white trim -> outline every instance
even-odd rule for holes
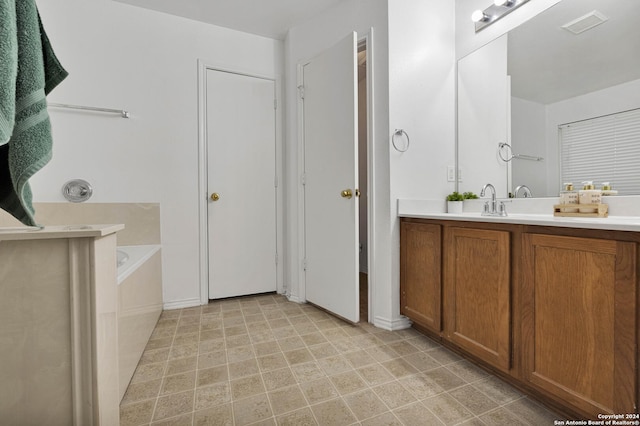
[[[297,281],[298,285],[295,293],[289,293],[290,300],[294,299],[302,303],[306,303],[306,276],[303,264],[306,256],[305,229],[305,218],[304,199],[305,195],[304,186],[302,182],[305,170],[304,165],[305,152],[304,137],[304,102],[297,87],[304,86],[303,71],[304,64],[310,63],[308,59],[297,63],[296,97],[298,129],[298,133],[297,185],[298,215],[298,246]]]
[[[375,243],[374,232],[375,228],[374,224],[376,219],[375,210],[375,200],[376,194],[375,187],[375,154],[374,143],[375,139],[374,112],[374,66],[374,28],[370,27],[368,34],[363,35],[366,44],[367,102],[367,158],[368,163],[367,174],[368,183],[367,194],[368,199],[367,214],[367,229],[368,235],[367,254],[368,258],[367,262],[368,286],[368,315],[367,322],[372,323],[375,316],[374,299],[376,277],[374,265],[375,265]]]
[[[199,219],[199,268],[200,294],[197,305],[192,304],[194,299],[172,302],[164,305],[164,309],[175,309],[207,304],[209,300],[208,269],[208,202],[207,157],[206,98],[207,89],[206,82],[206,71],[211,70],[225,72],[273,81],[275,86],[274,93],[277,107],[275,111],[275,148],[276,162],[275,166],[276,174],[275,178],[278,184],[276,188],[276,251],[279,260],[276,266],[276,289],[278,293],[284,292],[283,266],[284,262],[283,237],[284,222],[283,217],[284,206],[283,199],[283,160],[282,113],[283,107],[282,96],[282,77],[278,75],[272,76],[255,73],[250,71],[222,66],[202,59],[197,59],[198,73],[198,193],[200,194],[198,203]]]
[[[186,299],[164,303],[163,306],[163,310],[170,310],[186,308],[195,307],[201,305],[200,298],[189,298],[191,299]]]
[[[282,125],[283,119],[284,106],[282,89],[283,87],[283,80],[281,75],[276,75],[273,79],[275,83],[275,87],[274,94],[276,102],[275,121],[275,148],[276,160],[275,169],[277,186],[276,189],[276,253],[278,260],[276,267],[276,292],[281,294],[286,292],[284,277],[284,261],[285,257],[284,242],[284,213],[285,209],[284,202],[284,161],[283,134],[284,130]]]
[[[72,415],[73,425],[90,425],[97,414],[97,405],[98,395],[93,383],[93,373],[96,363],[93,356],[92,343],[95,338],[92,326],[92,316],[95,309],[91,296],[93,284],[89,267],[91,260],[87,240],[74,238],[69,240],[68,248],[69,258],[70,317],[71,351],[71,383]]]
[[[305,300],[301,300],[297,297],[289,295],[287,295],[287,299],[291,302],[303,304],[307,303],[306,302]]]
[[[208,225],[207,220],[207,202],[208,198],[207,187],[207,143],[206,112],[206,95],[207,91],[206,80],[206,72],[208,65],[203,60],[198,59],[198,169],[198,191],[199,195],[198,199],[199,225],[199,269],[200,291],[199,304],[208,304],[208,243],[206,238]],[[172,302],[164,305],[165,309],[176,309],[169,306],[175,304],[179,304],[182,302]]]
[[[373,324],[376,327],[390,331],[395,331],[410,328],[412,323],[407,317],[401,317],[397,319],[389,319],[381,317],[375,317]]]

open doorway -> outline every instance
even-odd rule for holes
[[[366,40],[361,40],[358,44],[357,58],[358,70],[358,185],[361,195],[359,199],[359,291],[360,321],[367,322],[369,310],[368,245],[368,133],[367,64],[367,51]]]

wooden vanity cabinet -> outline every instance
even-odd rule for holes
[[[524,379],[528,385],[567,402],[582,412],[594,416],[600,413],[618,414],[636,412],[636,306],[637,264],[636,243],[612,240],[526,233],[523,237],[522,315],[522,345]]]
[[[441,226],[430,224],[402,221],[401,226],[401,264],[400,279],[401,301],[400,313],[412,319],[416,325],[438,334],[441,330]]]
[[[567,418],[598,420],[598,414],[638,414],[640,384],[639,351],[640,296],[638,289],[640,270],[640,233],[615,231],[475,222],[403,218],[401,222],[401,312],[412,320],[417,328],[440,340],[446,345],[491,369],[520,389],[564,412]]]
[[[456,227],[446,227],[444,243],[444,278],[443,287],[444,337],[456,345],[504,372],[508,372],[510,368],[511,346],[511,288],[510,235],[509,231]]]

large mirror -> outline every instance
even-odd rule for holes
[[[508,197],[519,185],[527,185],[534,197],[557,196],[562,186],[562,169],[566,174],[568,159],[560,150],[561,129],[569,123],[576,123],[640,108],[640,0],[563,0],[506,34],[461,59],[458,64],[458,150],[459,190],[478,192],[484,183],[493,183],[499,197]],[[598,168],[600,162],[593,159],[592,172]],[[640,188],[640,172],[636,176]],[[609,150],[601,155],[608,158]],[[605,178],[598,175],[593,180]]]

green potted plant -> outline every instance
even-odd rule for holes
[[[464,198],[462,193],[455,191],[446,196],[447,206],[447,213],[462,213],[463,209],[463,202]]]
[[[460,193],[455,191],[446,196],[447,206],[447,212],[452,213],[462,213],[463,209],[463,201],[466,199],[476,199],[479,197],[472,192],[468,192]]]
[[[478,199],[478,197],[475,193],[471,192],[465,192],[461,195],[463,195],[463,199]]]

